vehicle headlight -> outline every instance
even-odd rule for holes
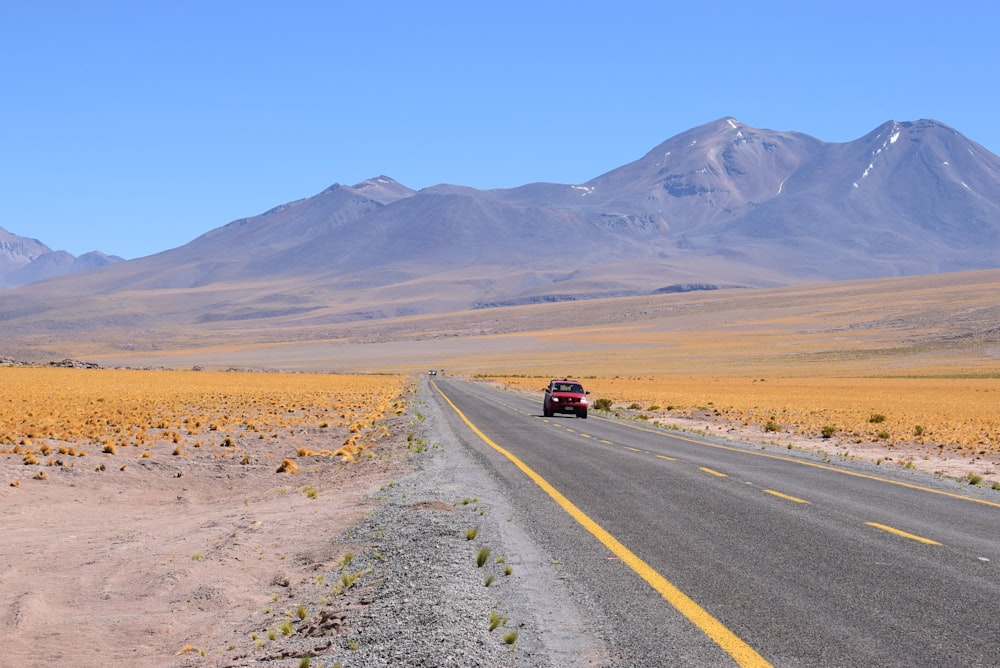
[[[587,397],[586,399],[585,397],[580,399],[580,403],[585,405],[589,403]]]
[[[552,399],[553,402],[558,402],[560,400],[559,397],[557,397],[553,396]]]

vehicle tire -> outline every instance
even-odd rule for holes
[[[552,416],[552,412],[547,409],[543,407],[543,416],[547,418],[553,417]]]
[[[578,412],[578,417],[582,418],[583,419],[587,419],[588,415],[586,410],[579,413]]]

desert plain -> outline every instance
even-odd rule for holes
[[[610,416],[768,447],[812,449],[836,458],[859,458],[948,478],[1000,493],[1000,272],[988,271],[746,290],[726,290],[533,305],[323,325],[283,320],[233,329],[163,330],[149,346],[127,331],[106,331],[79,338],[64,332],[10,343],[19,359],[86,359],[102,369],[0,366],[0,504],[4,525],[0,586],[6,625],[2,665],[130,665],[169,665],[179,657],[204,657],[207,666],[225,654],[234,628],[252,617],[275,630],[298,609],[293,587],[344,561],[346,551],[328,538],[347,529],[371,508],[375,491],[410,466],[413,378],[432,369],[539,395],[549,377],[578,377]]]

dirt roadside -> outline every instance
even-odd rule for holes
[[[728,440],[756,445],[777,450],[798,449],[821,454],[833,459],[841,458],[868,462],[887,467],[903,467],[931,475],[966,482],[970,475],[982,477],[982,485],[990,486],[993,481],[1000,481],[1000,454],[988,452],[971,459],[926,444],[902,443],[888,445],[884,442],[847,439],[841,437],[825,438],[803,435],[788,431],[765,432],[758,425],[743,426],[707,413],[705,415],[688,417],[666,414],[651,417],[650,422],[656,421],[671,428]],[[641,412],[635,411],[631,417],[635,418]]]
[[[298,474],[277,473],[273,464],[295,451],[279,440],[263,441],[252,464],[194,456],[139,459],[121,454],[85,457],[68,466],[25,466],[17,455],[0,456],[0,512],[3,540],[0,544],[0,596],[5,634],[0,653],[1,666],[167,666],[179,655],[224,652],[234,630],[256,617],[263,628],[293,601],[296,584],[313,580],[344,556],[344,544],[330,539],[359,522],[370,510],[374,491],[407,468],[404,415],[389,427],[393,436],[379,444],[376,456],[347,465],[333,457],[298,457]],[[318,430],[306,444],[318,450],[340,445],[338,437]]]

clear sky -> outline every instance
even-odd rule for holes
[[[758,128],[801,131],[830,143],[856,140],[885,121],[933,118],[1000,154],[1000,11],[995,0],[907,1],[596,1],[272,0],[10,0],[0,4],[0,227],[77,255],[96,249],[132,259],[181,245],[216,227],[319,192],[334,183],[350,185],[384,173],[414,190],[445,182],[485,189],[511,187],[537,181],[580,183],[639,158],[659,143],[686,130],[729,115]]]

